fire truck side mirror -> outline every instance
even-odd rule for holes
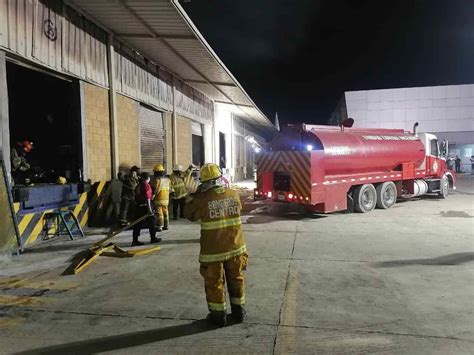
[[[448,140],[444,139],[441,144],[440,151],[440,155],[447,158],[449,150],[449,145]]]
[[[352,127],[354,123],[354,119],[352,118],[348,118],[343,121],[342,121],[341,125],[346,128],[350,128]]]

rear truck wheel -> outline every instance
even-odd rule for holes
[[[355,211],[362,213],[370,212],[375,208],[377,200],[377,195],[375,187],[371,184],[365,184],[357,187],[354,191],[354,200],[355,206],[354,204]]]
[[[376,206],[380,209],[387,209],[391,207],[396,203],[397,197],[397,190],[395,184],[392,182],[385,182],[380,184],[376,186],[377,199]]]
[[[438,195],[441,199],[445,199],[448,197],[449,191],[449,180],[447,176],[445,174],[442,179],[440,181],[440,192],[439,190]]]

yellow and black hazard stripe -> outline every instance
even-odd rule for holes
[[[109,188],[111,182],[105,181],[101,181],[92,185],[91,190],[87,193],[81,194],[77,205],[69,207],[61,208],[61,210],[71,210],[79,221],[81,227],[92,226],[105,226],[109,224],[112,218],[113,208],[111,201],[111,192]],[[15,202],[14,206],[21,240],[24,246],[34,243],[42,233],[44,228],[44,218],[47,213],[55,211],[52,208],[44,211],[24,214],[24,211],[20,211],[20,204]],[[54,229],[58,227],[53,225],[49,232],[54,234]]]
[[[88,194],[89,216],[89,227],[97,227],[104,226],[108,218],[108,211],[111,207],[111,202],[110,181],[101,181],[92,185],[91,189]]]
[[[256,160],[257,168],[257,178],[258,184],[257,188],[261,190],[262,174],[270,172],[282,172],[289,173],[291,177],[291,189],[294,194],[301,196],[310,196],[311,192],[311,152],[293,151],[277,151],[275,152],[265,152],[258,155]]]
[[[110,181],[102,181],[94,184],[91,189],[88,195],[88,199],[89,209],[88,213],[89,217],[89,227],[103,227],[110,226],[110,224],[115,222],[113,214],[114,208],[112,201],[112,191]]]
[[[309,152],[302,152],[282,151],[282,157],[284,160],[284,166],[286,163],[285,172],[291,173],[291,188],[296,195],[303,196],[310,196],[311,190],[311,157]]]
[[[29,245],[35,242],[43,231],[44,225],[44,215],[54,210],[52,209],[33,213],[25,214],[19,211],[20,207],[20,203],[15,203],[14,205],[18,226],[21,241],[23,246]],[[76,206],[72,206],[69,208],[62,208],[62,210],[72,210],[75,215],[78,219],[82,227],[86,226],[88,221],[87,208],[87,194],[83,193],[80,197],[79,202]],[[50,234],[54,232],[54,230],[50,230]]]

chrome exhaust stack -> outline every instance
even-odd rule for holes
[[[413,133],[415,136],[419,136],[417,134],[417,128],[419,124],[420,123],[416,122],[415,123],[413,127]]]

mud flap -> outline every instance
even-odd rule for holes
[[[346,212],[349,213],[353,213],[354,211],[354,201],[352,196],[348,193],[347,196],[347,207]]]

